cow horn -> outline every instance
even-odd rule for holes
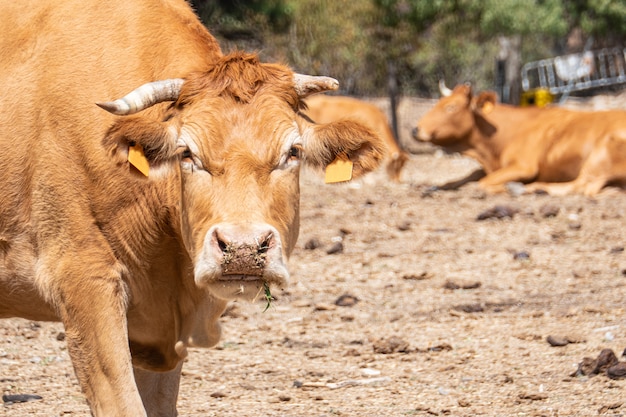
[[[452,95],[453,91],[450,89],[445,85],[445,81],[442,79],[440,79],[439,82],[439,88],[442,95],[442,96],[447,97]]]
[[[295,89],[300,98],[304,98],[312,94],[332,90],[337,90],[339,86],[339,82],[334,78],[323,76],[314,76],[299,74],[295,73],[293,78]]]
[[[133,114],[164,101],[172,101],[177,99],[184,81],[183,79],[168,79],[144,84],[123,97],[114,101],[109,102],[95,103],[100,107],[116,115],[128,115]]]

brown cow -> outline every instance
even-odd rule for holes
[[[321,94],[309,97],[306,101],[307,109],[305,113],[315,121],[321,123],[328,123],[338,121],[344,119],[351,119],[362,123],[370,128],[382,138],[387,146],[389,153],[386,169],[388,177],[395,182],[400,182],[400,178],[402,169],[409,157],[408,153],[400,148],[389,125],[386,115],[376,105],[364,101],[349,97],[339,96],[330,96]]]
[[[451,151],[455,151],[476,159],[482,166],[487,175],[479,181],[480,187],[493,192],[503,191],[507,182],[520,182],[528,184],[525,191],[542,190],[552,194],[582,193],[595,196],[605,185],[626,185],[626,111],[579,112],[558,108],[522,108],[496,103],[495,92],[484,92],[474,97],[469,85],[459,85],[448,95],[442,98],[418,123],[412,135],[418,140],[427,141]]]
[[[9,23],[0,32],[0,77],[5,92],[0,98],[0,142],[5,156],[0,161],[0,317],[21,317],[33,320],[60,320],[64,324],[68,349],[77,376],[94,416],[174,416],[181,370],[188,346],[213,346],[220,338],[219,318],[229,299],[254,299],[269,285],[284,286],[289,276],[285,265],[299,234],[299,169],[302,163],[323,169],[340,154],[351,160],[354,178],[378,167],[385,145],[368,129],[354,121],[314,125],[298,114],[308,94],[338,88],[332,78],[300,75],[281,65],[259,63],[256,56],[238,52],[225,56],[184,0],[27,0],[0,4],[0,16]],[[124,98],[100,104],[96,104],[128,93]]]

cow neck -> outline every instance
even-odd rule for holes
[[[504,145],[500,131],[502,127],[497,124],[501,116],[499,115],[501,106],[497,106],[488,116],[476,111],[474,113],[475,127],[470,134],[469,143],[470,143],[469,150],[466,154],[478,160],[488,174],[500,168],[500,157],[504,148]]]
[[[166,172],[164,167],[159,168],[160,172],[153,178],[146,178],[135,172],[128,173],[129,167],[125,165],[118,169],[125,172],[119,172],[115,175],[107,175],[109,182],[93,188],[97,190],[91,198],[92,210],[99,228],[120,262],[124,263],[129,269],[139,265],[145,266],[145,260],[150,258],[162,250],[163,245],[171,245],[172,237],[176,236],[178,204],[181,196],[178,183],[179,175],[174,168]]]

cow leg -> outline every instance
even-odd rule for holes
[[[471,182],[477,181],[485,177],[486,173],[482,168],[480,168],[473,171],[465,177],[457,180],[450,181],[444,184],[434,187],[438,190],[456,190],[465,185]]]
[[[127,332],[126,311],[126,290],[119,268],[111,268],[93,261],[88,265],[59,259],[57,264],[68,266],[63,274],[55,273],[61,279],[51,279],[49,285],[65,328],[68,350],[75,372],[94,416],[147,416],[134,380]],[[75,259],[94,259],[93,253],[88,254],[76,252]]]
[[[618,134],[608,136],[594,148],[585,162],[578,177],[575,182],[578,190],[588,196],[593,196],[600,192],[602,188],[608,184],[622,185],[626,185],[626,136],[619,136]]]
[[[537,175],[537,167],[528,165],[524,166],[519,164],[515,164],[506,166],[487,175],[479,181],[479,186],[489,192],[503,192],[506,190],[505,185],[509,182],[520,182],[525,183],[533,180]]]
[[[136,382],[146,410],[149,417],[172,417],[177,415],[176,407],[183,361],[180,361],[176,368],[167,372],[154,372],[145,370],[135,367],[134,370]]]
[[[557,183],[535,182],[530,184],[526,184],[524,190],[527,194],[536,192],[540,191],[556,196],[562,196],[571,194],[576,192],[577,188],[576,181],[570,181],[568,182]]]
[[[595,196],[609,183],[626,184],[626,158],[622,155],[626,155],[626,140],[615,137],[609,136],[602,141],[589,155],[582,166],[578,177],[572,181],[560,183],[536,183],[530,184],[527,188],[528,191],[542,190],[547,192],[552,195],[583,194],[587,196]]]

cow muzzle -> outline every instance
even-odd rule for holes
[[[427,133],[422,129],[418,127],[414,127],[411,132],[412,137],[417,141],[425,142],[429,142],[433,139],[432,135],[431,135]]]
[[[206,234],[203,248],[197,260],[194,272],[196,285],[200,287],[205,287],[218,297],[224,299],[242,299],[253,300],[262,293],[265,284],[283,287],[289,278],[289,274],[283,258],[282,245],[278,231],[269,225],[259,224],[241,226],[228,223],[221,223],[212,227]]]

